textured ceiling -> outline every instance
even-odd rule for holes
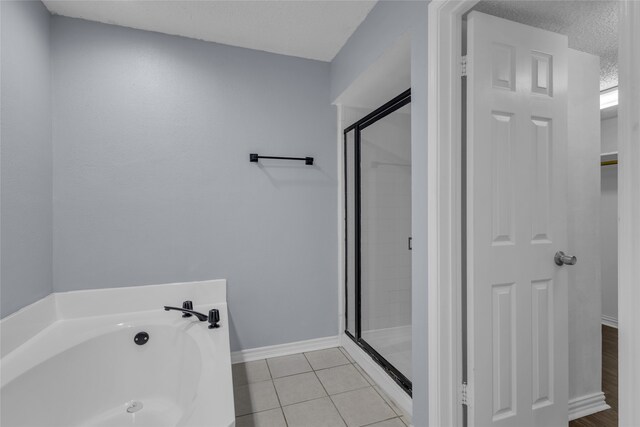
[[[103,0],[43,0],[46,7],[55,14],[128,27],[182,36],[236,46],[330,62],[336,54],[374,6],[376,1],[357,0],[325,1],[313,0],[291,1],[236,1],[144,0],[107,1]]]
[[[601,65],[600,86],[602,90],[618,85],[618,75],[617,28],[618,22],[617,11],[618,5],[615,0],[604,1],[600,0],[532,1],[520,0],[518,1],[481,1],[473,9],[495,16],[532,26],[567,35],[571,48],[599,56]]]

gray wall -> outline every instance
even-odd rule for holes
[[[389,47],[405,33],[410,33],[412,48],[411,58],[412,120],[411,127],[412,141],[412,249],[412,331],[413,425],[426,427],[428,418],[427,407],[427,300],[427,196],[426,192],[427,180],[427,8],[428,1],[379,1],[334,59],[331,65],[331,97],[333,101]]]
[[[4,317],[19,309],[40,299],[52,292],[52,207],[51,82],[50,73],[49,14],[40,1],[1,1],[0,5],[1,25],[1,77],[0,158],[0,194],[0,247],[0,317]]]
[[[337,175],[335,111],[329,98],[330,64],[56,16],[52,18],[54,181],[54,291],[126,286],[220,278],[228,278],[232,350],[246,349],[338,334],[337,303]],[[247,161],[249,154],[315,156],[313,168],[299,162],[265,161],[261,166]]]

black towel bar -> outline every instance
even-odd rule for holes
[[[305,161],[306,166],[307,165],[313,165],[314,159],[313,157],[293,157],[271,156],[261,156],[255,153],[251,153],[250,156],[250,162],[258,162],[259,159],[272,159],[295,160],[300,160]]]

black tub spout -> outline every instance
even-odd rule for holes
[[[208,316],[204,314],[191,310],[183,308],[177,307],[168,306],[164,306],[164,310],[167,311],[173,310],[178,311],[196,316],[197,317],[199,321],[203,322],[208,320]]]

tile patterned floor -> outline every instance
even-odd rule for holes
[[[359,427],[363,426],[380,427],[404,427],[410,425],[410,417],[396,406],[341,347],[237,364],[233,365],[234,392],[237,427]]]

